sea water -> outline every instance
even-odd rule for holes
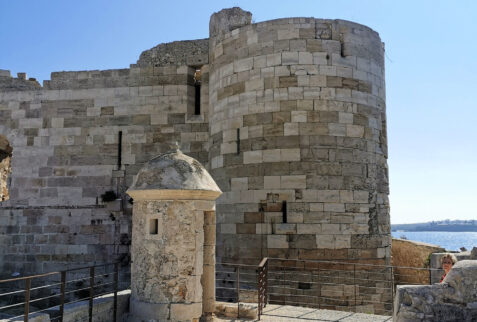
[[[477,232],[444,232],[427,231],[405,232],[399,232],[393,231],[392,236],[396,238],[402,238],[404,237],[409,240],[418,241],[438,245],[448,250],[458,251],[461,247],[465,247],[467,250],[471,250],[473,247],[477,247]]]

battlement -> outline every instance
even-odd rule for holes
[[[6,92],[9,91],[26,91],[38,89],[41,89],[41,85],[37,82],[35,78],[31,78],[27,79],[26,73],[17,73],[17,78],[12,77],[9,70],[0,70],[0,91]]]
[[[187,84],[190,72],[188,66],[181,66],[172,65],[168,66],[156,66],[134,67],[123,69],[100,70],[80,71],[75,71],[53,72],[51,75],[51,80],[44,81],[45,89],[55,90],[60,89],[77,89],[100,88],[133,87],[141,86],[164,85],[174,85]]]

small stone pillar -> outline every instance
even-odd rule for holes
[[[204,214],[204,255],[203,257],[204,261],[202,281],[203,291],[203,319],[208,320],[212,319],[215,311],[215,256],[216,234],[216,215],[215,211],[206,211]]]
[[[132,238],[130,321],[197,321],[201,316],[205,319],[212,317],[215,310],[215,200],[221,195],[221,191],[204,167],[196,160],[177,150],[159,156],[147,162],[139,172],[128,193],[134,200]]]

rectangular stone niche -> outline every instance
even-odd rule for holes
[[[149,220],[149,231],[150,235],[157,235],[158,233],[158,219],[156,218],[154,218]]]

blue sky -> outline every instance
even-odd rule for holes
[[[350,20],[367,25],[380,33],[381,38],[386,44],[386,72],[391,214],[392,224],[447,219],[477,219],[477,147],[477,104],[474,99],[477,88],[477,43],[475,36],[477,29],[477,2],[469,0],[451,1],[350,1],[337,0],[289,1],[177,1],[149,0],[124,1],[84,0],[80,1],[36,0],[0,0],[0,69],[10,69],[12,73],[23,72],[40,80],[49,79],[51,71],[123,68],[136,61],[142,51],[164,42],[208,37],[209,15],[223,8],[235,6],[251,11],[256,22],[284,17],[312,17]]]

